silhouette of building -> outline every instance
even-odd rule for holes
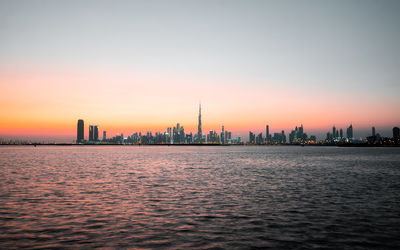
[[[286,143],[286,136],[284,132],[284,130],[282,130],[281,135],[281,143]]]
[[[338,136],[336,136],[337,133],[335,125],[334,125],[332,129],[333,140],[334,139]]]
[[[393,138],[396,139],[400,139],[400,131],[399,127],[394,127],[392,131],[393,131]]]
[[[375,137],[376,135],[375,127],[372,127],[372,136]]]
[[[269,133],[269,125],[266,125],[266,134],[265,139],[266,143],[269,143],[271,139],[271,137]]]
[[[304,140],[303,135],[304,137],[304,131],[302,123],[300,127],[298,130],[298,136],[297,136],[302,142]]]
[[[103,131],[103,141],[104,141],[108,140],[106,138],[106,131]]]
[[[90,143],[92,141],[94,141],[94,126],[93,125],[89,125],[89,139]]]
[[[340,134],[340,138],[343,138],[343,129],[340,129],[340,133],[338,134]]]
[[[81,119],[79,119],[77,125],[77,143],[80,143],[84,141],[84,121]]]
[[[221,140],[221,144],[225,144],[225,139],[226,137],[225,136],[224,125],[222,125],[222,131],[220,137]]]
[[[98,133],[98,126],[96,125],[94,125],[94,139],[93,137],[94,141],[98,141],[99,140]]]
[[[250,144],[254,144],[255,142],[255,134],[250,131],[249,132],[249,142]]]
[[[201,143],[202,143],[203,139],[202,131],[201,116],[201,104],[200,102],[199,107],[198,123],[198,142]]]
[[[256,144],[262,144],[263,142],[263,140],[262,133],[259,133],[256,138]]]
[[[353,135],[353,129],[352,124],[347,128],[346,135],[347,133],[347,138],[348,140],[352,140],[354,138]]]

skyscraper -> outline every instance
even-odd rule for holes
[[[94,125],[94,141],[98,141],[98,126],[96,125]]]
[[[400,137],[400,131],[399,127],[393,127],[392,132],[393,130],[393,138],[395,139],[399,139]]]
[[[376,136],[375,127],[372,127],[372,136],[375,137]]]
[[[198,124],[198,142],[201,143],[202,143],[202,137],[203,139],[202,132],[201,116],[201,102],[199,105],[199,109]]]
[[[265,141],[268,143],[270,141],[269,126],[270,125],[266,125],[266,132]]]
[[[94,126],[93,125],[89,125],[89,141],[93,141],[94,139]]]
[[[254,144],[255,142],[255,134],[250,131],[249,132],[249,142],[250,144]]]
[[[296,136],[302,140],[303,139],[303,135],[304,131],[303,125],[302,123],[298,130],[298,135]]]
[[[84,121],[81,119],[79,119],[77,125],[77,143],[83,142],[84,140]]]
[[[103,131],[103,141],[106,141],[106,131]]]
[[[352,140],[353,138],[353,130],[352,123],[347,129],[346,133],[347,131],[347,139]]]
[[[221,143],[224,144],[225,144],[225,141],[226,139],[224,135],[224,125],[222,125],[221,139]]]
[[[336,137],[336,128],[334,125],[332,129],[332,134],[335,139]]]

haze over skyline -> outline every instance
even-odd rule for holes
[[[86,124],[98,124],[101,131],[106,130],[108,134],[143,132],[147,130],[162,131],[178,122],[194,133],[197,129],[197,107],[200,99],[203,107],[203,131],[220,130],[222,124],[236,135],[246,136],[249,130],[263,132],[266,124],[270,124],[271,132],[289,131],[302,123],[309,134],[315,134],[320,138],[334,126],[345,129],[351,122],[355,128],[355,137],[365,136],[373,125],[384,136],[390,136],[392,126],[400,126],[400,100],[398,96],[400,89],[400,34],[399,1],[194,1],[0,1],[0,137],[47,138],[76,138],[76,120],[84,119]]]

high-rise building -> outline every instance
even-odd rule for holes
[[[185,139],[185,135],[184,128],[183,126],[180,126],[179,131],[179,141],[180,143],[184,143]]]
[[[352,123],[347,129],[346,134],[347,132],[347,139],[352,140],[353,138],[353,130]]]
[[[250,144],[254,144],[255,142],[255,134],[250,131],[249,132],[249,142]]]
[[[336,134],[336,128],[334,125],[332,129],[332,134],[335,139],[336,137],[337,132]]]
[[[270,141],[269,126],[270,125],[266,125],[266,132],[265,141],[268,143]]]
[[[298,133],[297,137],[301,140],[303,140],[303,135],[304,131],[302,123],[299,129],[298,128]]]
[[[80,143],[84,141],[84,121],[81,119],[79,119],[77,125],[77,141],[75,142]]]
[[[263,140],[262,133],[259,133],[256,138],[256,144],[262,144],[263,142]]]
[[[375,131],[376,133],[375,128],[375,127],[372,127],[372,136],[375,137],[376,135]]]
[[[93,125],[89,125],[89,139],[90,143],[92,141],[94,141],[94,126]]]
[[[202,143],[203,139],[202,131],[201,116],[201,104],[200,102],[199,107],[198,123],[198,137],[199,143]]]
[[[340,129],[340,138],[343,138],[343,129]]]
[[[399,127],[395,127],[392,129],[393,133],[393,138],[398,139],[400,138],[400,131]]]
[[[103,131],[103,141],[106,141],[106,131]]]
[[[224,132],[225,134],[224,129],[224,125],[222,125],[221,139],[221,143],[224,144],[225,144],[225,139],[226,141],[225,137]]]
[[[98,141],[99,140],[98,133],[98,126],[96,125],[94,125],[94,139],[93,137],[94,141]]]
[[[331,141],[332,140],[332,136],[330,132],[327,132],[326,137],[326,141]]]
[[[173,144],[173,138],[172,129],[173,128],[169,127],[167,129],[167,139],[166,139],[168,143]]]

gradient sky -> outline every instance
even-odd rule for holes
[[[160,1],[1,1],[0,3],[0,137],[49,138],[61,138],[70,141],[76,138],[76,121],[81,118],[85,120],[85,137],[88,124],[98,124],[100,131],[107,130],[109,137],[122,132],[126,135],[138,131],[164,131],[178,122],[188,131],[197,131],[198,104],[201,99],[203,110],[203,131],[214,129],[219,131],[222,124],[235,135],[247,136],[249,131],[264,132],[265,124],[270,124],[272,133],[284,129],[286,133],[296,125],[304,124],[306,132],[321,136],[333,126],[344,129],[352,122],[355,128],[355,136],[366,136],[372,125],[383,135],[390,136],[390,128],[400,125],[400,1]]]

